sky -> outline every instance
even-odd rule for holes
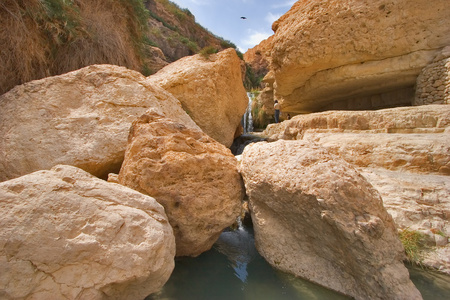
[[[296,0],[170,0],[182,8],[186,8],[195,16],[196,22],[204,27],[217,36],[221,37],[235,44],[242,53],[246,53],[247,49],[252,48],[259,43],[273,34],[272,28],[272,23],[289,10]],[[244,17],[247,19],[240,19]]]

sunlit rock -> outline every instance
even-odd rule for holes
[[[174,267],[175,243],[173,232],[162,207],[152,198],[120,185],[105,182],[75,167],[59,165],[48,171],[40,171],[11,180],[0,183],[0,205],[2,213],[0,220],[0,299],[143,299],[150,294],[159,291],[168,279]]]
[[[290,10],[272,25],[275,32],[272,42],[271,67],[274,73],[276,83],[275,94],[283,100],[282,105],[286,111],[299,112],[311,112],[329,109],[360,109],[383,108],[411,104],[415,97],[414,87],[418,76],[423,68],[430,64],[443,48],[450,45],[450,7],[447,0],[436,0],[431,4],[426,0],[407,0],[383,1],[361,0],[329,1],[308,0],[296,2]]]
[[[284,139],[293,139],[309,141],[324,147],[330,152],[359,168],[366,178],[382,195],[384,205],[400,229],[418,230],[428,236],[429,246],[437,247],[425,253],[422,264],[450,274],[450,260],[442,253],[448,253],[450,246],[448,239],[450,235],[450,199],[449,195],[450,173],[450,105],[426,105],[415,107],[406,107],[373,111],[331,111],[297,116],[280,124],[270,125],[265,132],[271,140]]]
[[[16,87],[0,97],[0,182],[39,170],[52,168],[56,164],[73,165],[99,177],[106,177],[109,172],[118,172],[123,159],[129,129],[132,121],[151,107],[155,108],[165,115],[188,125],[197,126],[183,110],[178,100],[158,86],[148,83],[142,74],[122,67],[107,65],[95,65],[65,74],[30,82]]]
[[[278,141],[271,143],[260,143],[249,145],[244,151],[240,168],[250,200],[250,204],[257,248],[270,264],[275,267],[358,299],[421,299],[421,295],[410,280],[408,272],[402,262],[404,255],[394,222],[383,206],[380,195],[356,169],[342,159],[330,153],[323,147],[303,141]]]
[[[244,194],[242,180],[237,170],[237,160],[226,147],[213,139],[198,129],[190,128],[170,119],[164,117],[153,111],[149,111],[133,123],[123,165],[119,174],[119,182],[123,184],[153,197],[164,206],[176,238],[177,256],[196,256],[207,250],[209,250],[224,229],[232,224],[240,213],[241,201]]]
[[[183,58],[169,65],[153,75],[148,77],[148,81],[159,85],[179,99],[186,111],[204,132],[227,147],[231,146],[236,131],[248,105],[248,98],[243,85],[241,70],[241,62],[234,49],[228,49],[216,54],[211,54],[208,58],[198,55]]]

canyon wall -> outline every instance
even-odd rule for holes
[[[275,99],[281,100],[283,111],[297,113],[315,112],[332,109],[375,109],[420,104],[422,100],[415,100],[415,89],[417,77],[421,74],[426,77],[427,72],[422,71],[440,55],[443,48],[450,45],[450,7],[447,0],[435,0],[432,6],[427,0],[365,1],[356,0],[332,1],[305,0],[296,2],[288,12],[272,25],[274,32],[270,57]],[[438,66],[431,68],[445,70],[445,63],[441,59]],[[435,80],[449,81],[448,75]],[[429,79],[421,79],[419,86]],[[432,76],[438,76],[437,70]],[[443,84],[444,88],[448,89],[448,85]]]

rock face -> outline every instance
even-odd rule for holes
[[[422,265],[450,275],[450,246],[449,242],[450,232],[450,183],[449,176],[438,175],[436,174],[413,173],[375,168],[364,168],[361,172],[364,177],[379,191],[382,196],[384,205],[400,229],[407,229],[411,231],[418,231],[424,235],[427,248],[421,255]]]
[[[427,0],[410,1],[406,0],[385,1],[359,0],[336,0],[330,1],[306,0],[296,2],[292,9],[272,25],[275,31],[271,56],[276,86],[275,95],[283,100],[282,105],[285,111],[298,112],[311,112],[333,108],[330,103],[338,103],[340,108],[357,109],[383,108],[411,104],[414,99],[414,88],[417,77],[423,68],[432,62],[441,49],[450,44],[450,7],[447,0],[435,0],[431,6]]]
[[[261,43],[250,49],[243,55],[244,60],[251,68],[254,74],[253,74],[256,78],[260,78],[265,77],[269,70],[270,50],[271,50],[273,35],[267,39],[262,41]]]
[[[450,192],[449,181],[450,169],[450,105],[427,105],[425,106],[396,108],[376,111],[333,111],[299,116],[277,125],[271,125],[265,132],[271,140],[284,139],[293,139],[309,141],[322,146],[332,153],[341,157],[358,168],[367,179],[381,194],[385,206],[400,229],[418,230],[428,236],[429,245],[437,248],[425,254],[423,264],[443,272],[450,274],[450,262],[449,258],[450,248],[448,241],[450,234]]]
[[[443,51],[436,57],[434,61],[423,69],[417,80],[417,84],[414,105],[435,104],[450,104],[450,76],[447,75],[450,74],[450,46],[443,49]]]
[[[193,14],[187,9],[180,8],[177,4],[168,1],[154,0],[147,0],[143,2],[145,6],[150,12],[148,23],[150,29],[146,34],[148,39],[158,46],[162,51],[167,60],[172,62],[189,55],[196,53],[206,46],[212,46],[218,49],[228,48],[227,43],[197,23]]]
[[[199,55],[183,58],[171,64],[148,78],[149,82],[157,84],[174,95],[182,103],[183,107],[203,131],[227,147],[231,146],[235,132],[238,127],[248,105],[248,98],[242,82],[240,59],[234,49],[228,49],[211,56],[207,59]]]
[[[241,178],[237,170],[237,161],[228,149],[199,130],[190,128],[160,115],[152,111],[149,111],[133,123],[124,162],[119,174],[119,182],[134,189],[152,196],[163,205],[173,228],[176,239],[177,256],[196,256],[209,249],[217,239],[223,230],[234,222],[239,214],[244,192]]]
[[[334,153],[341,156],[349,162],[360,167],[379,167],[394,170],[413,171],[413,172],[450,174],[450,144],[448,128],[450,127],[450,105],[430,105],[429,106],[396,108],[376,111],[362,111],[358,112],[346,111],[332,111],[295,117],[291,120],[279,125],[270,125],[265,132],[271,140],[284,139],[300,139],[311,140],[324,146]]]
[[[322,147],[302,141],[278,141],[273,143],[259,143],[250,145],[244,150],[241,169],[249,197],[255,232],[256,243],[258,250],[272,266],[299,276],[358,299],[421,299],[421,295],[409,279],[409,274],[402,262],[403,256],[403,248],[398,238],[393,220],[384,208],[379,193],[349,164],[328,152]]]
[[[159,87],[145,81],[145,77],[138,73],[122,67],[107,65],[94,65],[66,74],[31,82],[17,87],[0,97],[0,182],[39,170],[48,169],[58,164],[65,164],[79,167],[99,177],[104,177],[111,172],[118,172],[122,163],[129,130],[132,121],[151,107],[170,117],[190,126],[198,127],[183,110],[177,99]]]
[[[175,240],[163,208],[152,198],[120,185],[105,182],[75,167],[58,165],[49,171],[40,171],[15,179],[0,183],[0,204],[2,212],[0,225],[0,298],[5,299],[142,299],[160,289],[168,279],[174,267]]]

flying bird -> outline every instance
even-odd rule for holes
[[[239,17],[244,20],[248,18],[245,17]]]

